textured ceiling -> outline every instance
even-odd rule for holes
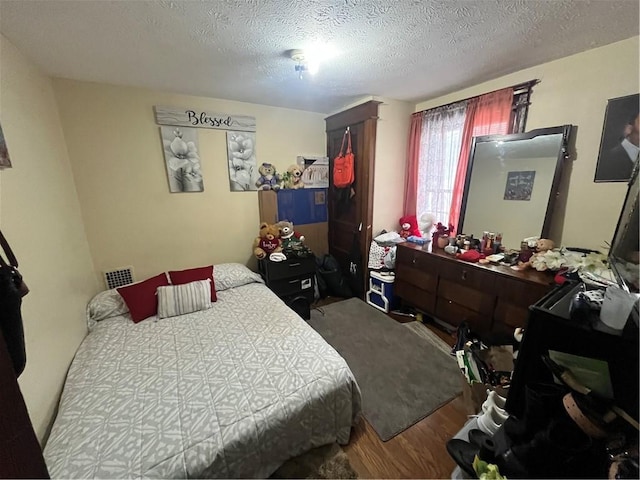
[[[411,101],[422,101],[534,65],[638,35],[639,0],[335,0],[223,0],[201,1],[167,0],[150,1],[72,0],[0,0],[0,31],[48,74],[67,78],[149,88],[327,113],[333,112],[367,94]],[[326,41],[341,53],[321,66],[319,74],[299,79],[294,70],[294,62],[284,54],[289,49],[304,48],[314,41]]]

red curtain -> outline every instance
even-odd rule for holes
[[[469,156],[472,144],[472,137],[476,136],[511,133],[510,121],[513,98],[513,88],[507,88],[472,99],[468,101],[463,134],[463,140],[455,177],[449,221],[457,230],[465,181],[468,165]]]
[[[411,115],[411,121],[408,145],[407,162],[407,168],[405,178],[405,193],[403,209],[403,215],[416,215],[417,191],[419,159],[421,135],[423,116],[423,112],[418,112]]]

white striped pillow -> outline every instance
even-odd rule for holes
[[[158,301],[158,318],[166,318],[211,308],[211,279],[206,279],[179,285],[164,286],[158,287],[157,291]]]

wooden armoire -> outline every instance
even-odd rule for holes
[[[339,154],[345,131],[349,126],[355,160],[355,179],[353,184],[348,190],[336,188],[330,180],[328,205],[329,215],[328,220],[329,252],[338,260],[344,274],[349,274],[352,261],[359,262],[360,279],[356,282],[362,287],[355,289],[358,296],[362,296],[366,290],[368,252],[372,235],[375,154],[378,107],[381,102],[371,100],[326,118],[327,154],[330,166],[330,179],[333,177],[333,159]]]

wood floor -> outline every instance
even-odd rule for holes
[[[363,418],[353,430],[350,443],[343,447],[353,467],[361,478],[413,478],[434,479],[449,478],[456,464],[447,453],[445,443],[456,434],[468,419],[468,415],[473,414],[473,405],[469,395],[463,395],[456,398],[413,426],[386,442],[382,442],[373,429]],[[454,339],[451,335],[432,325],[426,325],[435,333],[452,346]]]

